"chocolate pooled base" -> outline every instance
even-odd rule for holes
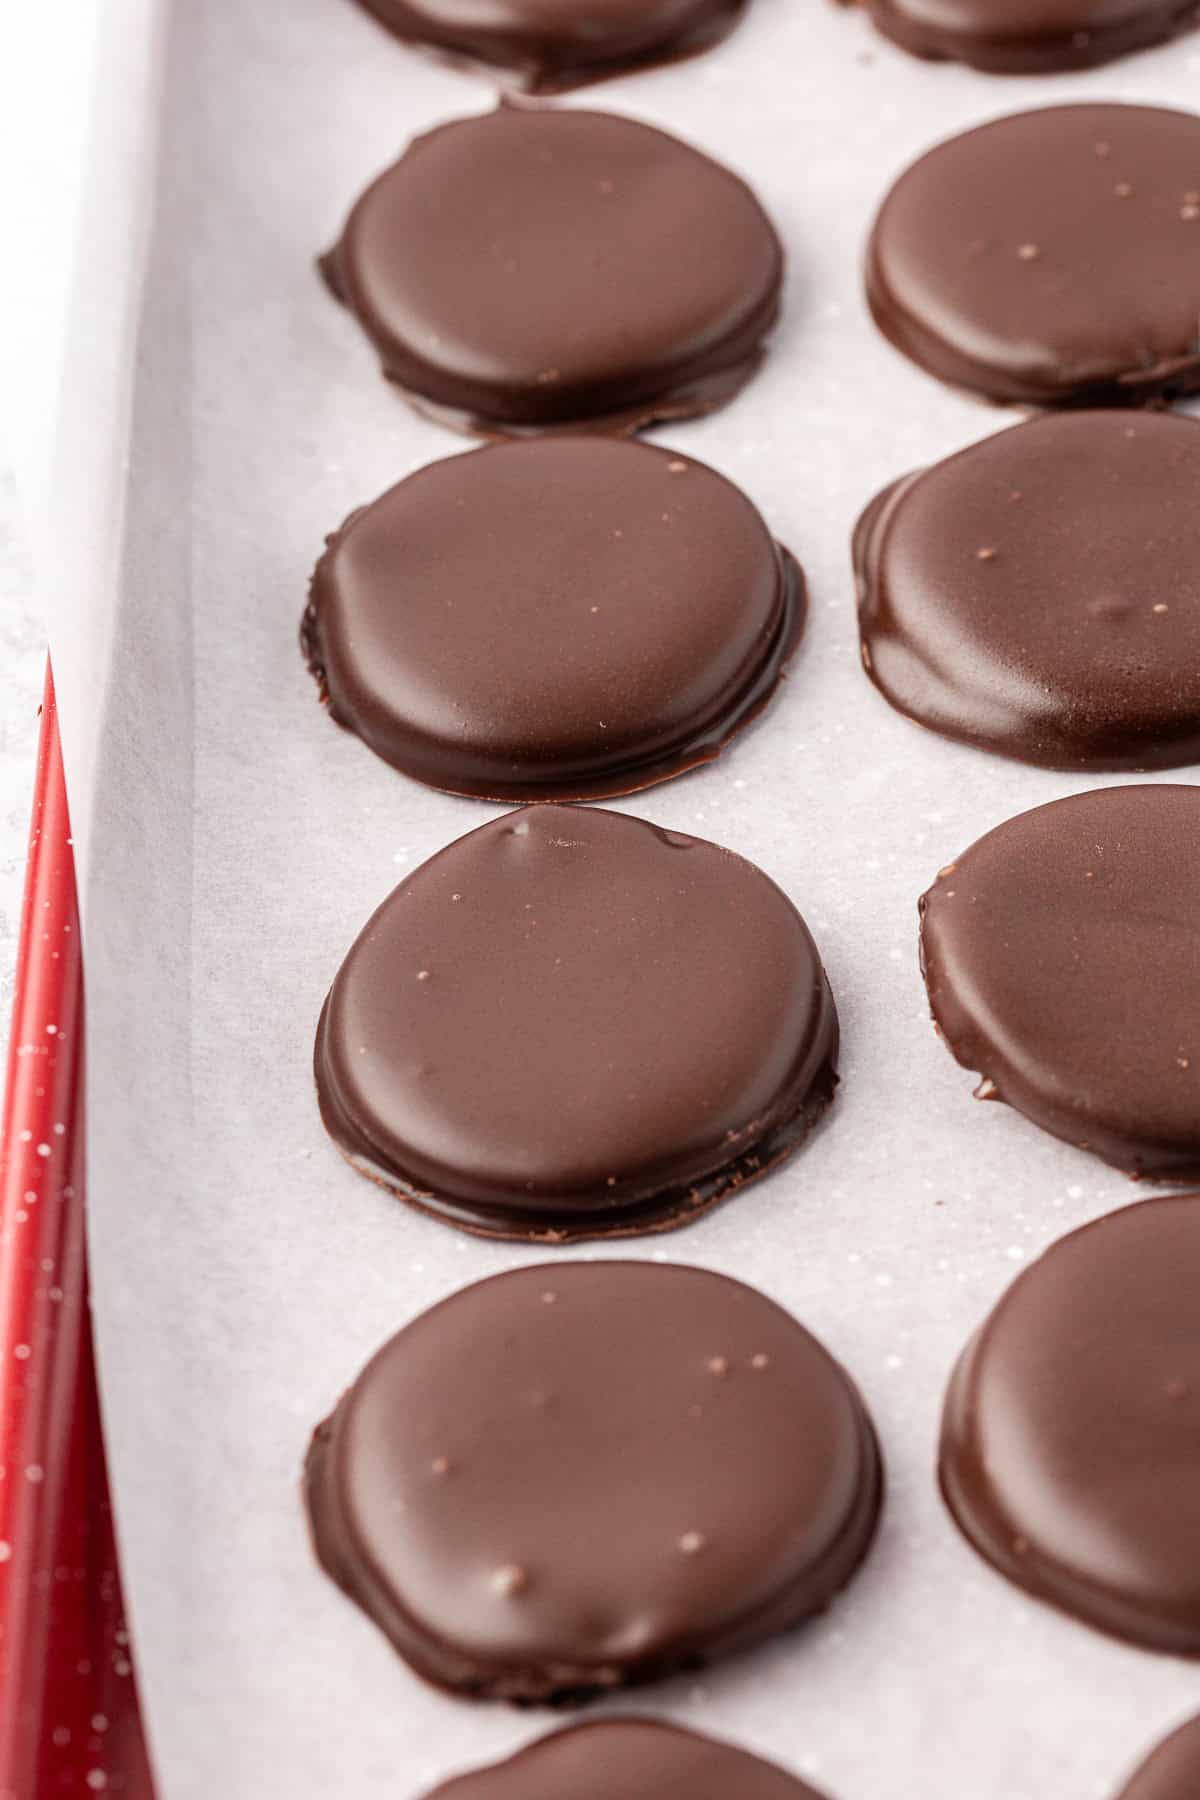
[[[1118,8],[1093,0],[1033,0],[1016,8],[998,5],[995,0],[955,0],[948,6],[924,0],[865,0],[875,28],[901,48],[927,61],[957,61],[986,73],[1005,75],[1039,75],[1093,68],[1164,41],[1189,28],[1200,10],[1197,0],[1133,0]]]
[[[557,1244],[594,1236],[622,1236],[682,1225],[758,1178],[798,1148],[833,1097],[839,1032],[833,1000],[813,939],[792,904],[758,868],[718,846],[604,810],[543,803],[500,818],[456,841],[413,873],[378,910],[347,955],[323,1009],[315,1049],[316,1088],[326,1129],[353,1166],[421,1209],[479,1235]]]
[[[505,1760],[448,1781],[428,1796],[428,1800],[823,1800],[815,1789],[782,1769],[732,1745],[686,1729],[639,1716],[573,1725],[540,1738]]]
[[[584,430],[630,433],[657,421],[695,416],[727,403],[756,370],[780,307],[784,255],[776,233],[750,188],[730,171],[679,140],[637,121],[597,112],[503,104],[491,114],[454,121],[423,134],[360,198],[322,272],[378,350],[384,371],[417,407],[441,422],[482,436]]]
[[[490,74],[499,68],[511,83],[530,95],[550,95],[650,66],[682,59],[711,48],[732,30],[744,12],[747,0],[626,0],[622,3],[570,0],[508,0],[481,23],[478,6],[446,4],[444,0],[359,0],[360,4],[397,37],[459,67]]]
[[[668,1264],[602,1261],[522,1268],[463,1289],[416,1319],[378,1353],[313,1438],[304,1479],[315,1548],[325,1572],[366,1612],[421,1677],[467,1697],[559,1705],[697,1668],[785,1630],[827,1607],[861,1563],[873,1538],[882,1501],[882,1465],[871,1420],[847,1373],[801,1325],[757,1292],[720,1274]]]
[[[428,465],[355,514],[331,537],[316,569],[300,636],[304,655],[331,716],[401,772],[445,791],[506,802],[596,799],[626,794],[710,761],[767,706],[802,635],[806,609],[804,576],[742,492],[710,468],[655,446],[590,436],[503,444]]]
[[[832,1102],[837,1087],[835,1022],[833,1051],[812,1078],[795,1113],[755,1141],[753,1149],[724,1163],[719,1169],[661,1189],[634,1202],[619,1203],[609,1194],[597,1194],[591,1206],[574,1195],[560,1212],[552,1203],[524,1209],[516,1199],[485,1208],[466,1200],[416,1186],[396,1170],[381,1165],[372,1144],[359,1131],[350,1114],[340,1110],[326,1050],[328,1001],[319,1019],[316,1066],[322,1122],[352,1168],[421,1212],[480,1237],[557,1247],[597,1238],[614,1240],[656,1234],[691,1224],[719,1203],[734,1196],[784,1162],[804,1144]]]

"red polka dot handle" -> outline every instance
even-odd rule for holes
[[[75,875],[52,678],[47,670],[0,1149],[0,1800],[55,1800],[55,1796],[120,1795],[123,1800],[154,1800],[117,1566],[95,1382],[88,1304],[83,1199],[83,981]]]

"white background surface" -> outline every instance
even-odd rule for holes
[[[124,189],[132,187],[122,158],[124,131],[99,126],[96,92],[137,119],[144,109],[132,72],[147,32],[142,0],[38,0],[37,6],[0,9],[0,499],[0,1046],[7,1041],[45,659],[47,609],[53,613],[60,578],[68,591],[67,610],[106,617],[111,601],[95,559],[84,553],[80,568],[71,568],[71,544],[86,546],[85,500],[99,501],[106,487],[100,479],[60,481],[52,554],[41,556],[41,582],[35,583],[34,550],[48,551],[46,513],[56,455],[73,436],[121,481],[119,450],[114,454],[115,408],[96,406],[93,384],[67,381],[71,336],[83,336],[86,362],[101,370],[115,352],[125,364],[127,347],[106,330],[106,305],[123,290],[131,237],[121,206],[97,207],[96,227],[114,231],[108,252],[88,267],[81,218],[89,178],[104,166]],[[81,799],[92,755],[93,699],[101,690],[94,658],[88,660],[89,633],[73,630],[69,617],[57,634],[59,696],[68,695],[68,733],[75,731],[73,801],[80,815],[90,811]],[[77,640],[84,669],[75,680]]]
[[[417,129],[487,104],[486,88],[406,55],[345,0],[292,0],[285,13],[217,0],[180,7],[166,84],[159,212],[141,315],[125,310],[137,248],[109,294],[107,254],[87,261],[86,320],[113,319],[100,347],[118,362],[134,322],[132,383],[83,395],[68,420],[71,518],[109,521],[115,534],[51,585],[54,634],[74,699],[67,751],[83,817],[91,1026],[90,1199],[102,1372],[129,1586],[164,1799],[405,1800],[448,1772],[524,1742],[544,1720],[430,1693],[313,1566],[296,1489],[307,1434],[385,1335],[462,1281],[530,1258],[417,1217],[350,1172],[322,1137],[310,1086],[311,1038],[324,988],[368,912],[408,868],[495,810],[426,792],[387,769],[322,717],[295,645],[307,578],[325,532],[390,480],[463,444],[410,415],[312,269],[359,190]],[[915,954],[915,900],[942,863],[1007,814],[1087,784],[1006,764],[925,735],[889,711],[858,670],[847,544],[853,517],[879,485],[1008,421],[908,368],[874,333],[860,299],[858,261],[869,214],[893,175],[933,138],[1009,108],[1083,94],[1182,101],[1199,89],[1200,55],[1191,39],[1088,78],[1004,83],[911,62],[873,38],[863,18],[814,0],[756,0],[744,29],[710,56],[580,97],[671,127],[747,173],[778,223],[792,262],[786,313],[764,373],[725,414],[662,435],[741,481],[807,568],[813,593],[809,636],[779,703],[719,766],[637,797],[629,810],[725,842],[762,863],[804,910],[825,956],[843,1021],[843,1088],[829,1123],[787,1168],[692,1228],[639,1251],[729,1269],[789,1305],[855,1372],[879,1425],[891,1483],[883,1531],[866,1568],[826,1620],[695,1680],[642,1691],[634,1702],[731,1735],[813,1776],[841,1800],[1100,1800],[1148,1741],[1200,1700],[1196,1668],[1112,1644],[1024,1599],[966,1550],[939,1507],[931,1477],[938,1408],[953,1356],[1017,1268],[1054,1234],[1133,1197],[1124,1179],[995,1107],[981,1107],[930,1029]],[[81,452],[113,447],[88,403],[132,392],[127,512],[102,503],[113,469]],[[109,83],[112,130],[137,126],[134,103]],[[143,161],[136,142],[116,196],[128,199]],[[49,558],[79,550],[60,531]]]

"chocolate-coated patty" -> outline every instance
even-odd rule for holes
[[[504,1761],[454,1779],[439,1787],[427,1800],[823,1800],[813,1788],[779,1768],[732,1745],[689,1730],[644,1718],[627,1718],[575,1725],[541,1738]]]
[[[867,292],[876,323],[898,348],[933,375],[999,400],[1041,404],[1123,404],[1191,393],[1200,385],[1200,115],[1178,110],[1120,104],[1079,104],[1017,113],[951,138],[926,154],[896,181],[877,215],[867,252]]]
[[[1040,806],[997,827],[945,868],[920,904],[923,969],[934,1019],[956,1060],[982,1077],[978,1098],[1004,1100],[1047,1130],[1139,1177],[1200,1179],[1200,786],[1165,785],[1104,788]]]
[[[1185,28],[1196,16],[1198,0],[865,0],[877,29],[914,55],[935,60],[952,59],[993,74],[1038,74],[1097,66],[1166,39]]]
[[[378,1353],[315,1436],[307,1465],[307,1494],[317,1553],[325,1568],[426,1679],[473,1697],[543,1702],[578,1697],[694,1667],[787,1628],[825,1607],[856,1569],[872,1537],[881,1503],[880,1460],[870,1420],[847,1374],[805,1329],[756,1291],[719,1274],[669,1264],[600,1261],[520,1269],[471,1286],[419,1316]]]
[[[1120,1210],[1059,1240],[1012,1285],[962,1356],[951,1382],[944,1413],[940,1460],[942,1490],[955,1519],[973,1545],[1011,1581],[1092,1625],[1145,1646],[1189,1656],[1200,1656],[1200,1337],[1197,1327],[1197,1272],[1200,1268],[1200,1193],[1149,1200]],[[1160,1790],[1133,1788],[1141,1800]]]
[[[601,809],[542,804],[497,819],[447,847],[407,878],[368,922],[333,982],[320,1022],[314,1066],[327,1129],[353,1164],[434,1215],[487,1235],[545,1241],[645,1231],[686,1222],[795,1150],[833,1095],[837,1046],[835,1007],[815,944],[795,907],[755,865],[715,845]]]
[[[780,241],[753,193],[737,176],[679,140],[630,119],[595,112],[506,105],[487,115],[454,121],[420,136],[357,202],[324,271],[378,350],[385,370],[413,399],[447,422],[486,434],[575,427],[629,431],[654,421],[706,412],[730,399],[756,368],[779,308],[783,263]]]
[[[509,442],[428,465],[352,516],[332,538],[316,569],[302,632],[304,652],[332,714],[394,766],[437,788],[499,800],[578,799],[625,794],[709,760],[771,697],[804,625],[804,578],[744,494],[709,468],[669,451],[625,440],[593,436]]]
[[[1027,762],[1066,769],[1141,770],[1200,761],[1200,422],[1172,414],[1087,411],[1046,416],[998,434],[886,489],[859,521],[854,543],[863,661],[870,677],[897,709],[938,732]]]
[[[745,0],[490,0],[482,9],[477,0],[360,0],[363,5],[398,37],[487,70],[499,67],[523,90],[534,93],[558,92],[631,69],[696,53],[714,44],[732,28],[744,10]]]

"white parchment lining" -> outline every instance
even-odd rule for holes
[[[312,268],[359,190],[416,130],[490,104],[487,86],[406,54],[347,0],[289,2],[110,0],[97,35],[90,142],[48,432],[26,444],[85,884],[90,1045],[90,1211],[102,1377],[128,1586],[163,1800],[405,1800],[448,1772],[512,1749],[548,1721],[428,1691],[314,1567],[297,1493],[306,1435],[383,1337],[451,1288],[529,1257],[472,1241],[404,1209],[346,1168],[323,1137],[310,1085],[311,1036],[325,987],[366,915],[406,870],[496,810],[427,792],[380,764],[321,714],[295,642],[309,572],[327,530],[397,477],[464,444],[410,414]],[[912,370],[876,336],[861,300],[857,266],[869,216],[892,176],[932,139],[1017,106],[1088,96],[1186,103],[1200,91],[1194,37],[1090,76],[1009,82],[907,60],[826,0],[755,0],[744,28],[710,56],[572,97],[672,128],[746,174],[777,221],[791,258],[786,311],[764,373],[726,413],[661,435],[741,482],[807,569],[813,597],[809,636],[779,703],[718,767],[639,796],[630,809],[751,855],[797,900],[822,946],[843,1021],[843,1087],[829,1126],[786,1169],[685,1233],[617,1252],[686,1260],[735,1272],[789,1306],[852,1368],[873,1408],[889,1466],[886,1523],[868,1566],[826,1620],[703,1676],[639,1693],[636,1704],[733,1736],[815,1778],[841,1800],[1099,1800],[1154,1736],[1200,1701],[1195,1668],[1114,1644],[1028,1601],[979,1562],[950,1528],[931,1479],[938,1409],[951,1360],[1008,1280],[1050,1238],[1135,1196],[1125,1179],[995,1107],[982,1107],[929,1027],[915,952],[915,900],[942,864],[1005,815],[1089,784],[996,761],[933,738],[891,713],[859,671],[847,537],[859,508],[885,481],[1010,422]]]

